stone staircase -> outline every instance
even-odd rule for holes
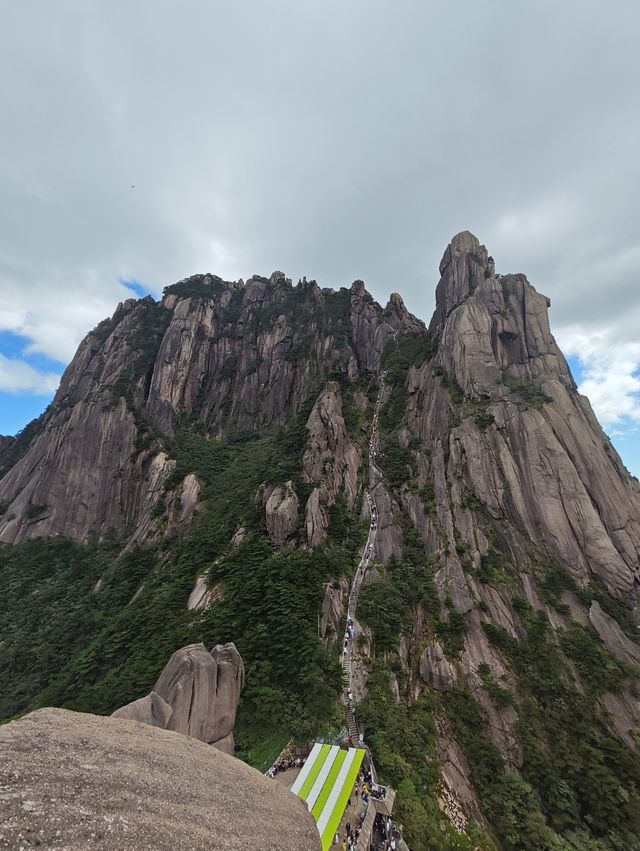
[[[368,566],[373,557],[378,524],[378,511],[374,495],[374,491],[382,477],[375,461],[379,451],[378,418],[384,386],[384,372],[380,379],[380,388],[374,411],[371,437],[369,443],[369,487],[365,492],[371,521],[368,536],[350,589],[347,612],[347,627],[345,632],[342,653],[343,702],[347,710],[347,715],[349,735],[355,744],[359,739],[360,731],[357,721],[353,696],[353,681],[357,649],[354,642],[354,630],[350,628],[355,622],[359,592]]]

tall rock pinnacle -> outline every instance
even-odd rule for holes
[[[467,299],[485,279],[491,274],[492,268],[485,246],[481,245],[476,237],[467,230],[455,235],[447,247],[439,266],[441,278],[436,290],[436,309],[429,328],[430,332],[437,333],[452,310]]]

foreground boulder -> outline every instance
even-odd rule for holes
[[[125,706],[113,713],[114,717],[139,721],[194,737],[229,754],[234,752],[233,732],[237,708],[244,681],[244,664],[233,642],[216,646],[209,653],[203,643],[187,646],[175,652],[163,670],[151,693],[146,697]]]
[[[161,851],[215,849],[230,851],[320,851],[320,842],[313,818],[302,801],[280,784],[268,779],[247,765],[195,739],[128,720],[101,717],[58,709],[41,709],[0,728],[0,784],[2,804],[0,808],[0,847],[83,850],[91,848],[129,850],[146,848]]]

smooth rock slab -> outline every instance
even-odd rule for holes
[[[188,851],[320,851],[321,843],[314,822],[304,803],[282,786],[247,765],[195,739],[133,721],[76,713],[58,709],[42,709],[0,728],[0,848],[40,848],[79,851],[96,848],[116,851]]]

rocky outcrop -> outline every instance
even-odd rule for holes
[[[579,584],[584,586],[596,575],[614,596],[626,595],[640,579],[640,494],[594,416],[588,401],[577,393],[570,371],[548,328],[548,299],[536,292],[523,275],[496,276],[485,248],[469,233],[456,236],[443,257],[436,309],[429,332],[440,340],[436,356],[409,375],[408,431],[425,445],[433,464],[429,470],[440,526],[446,532],[450,551],[464,547],[476,565],[487,552],[487,530],[491,526],[512,564],[530,564],[532,548],[567,566]],[[466,508],[470,496],[482,511]]]
[[[513,772],[523,770],[519,720],[528,692],[506,648],[526,640],[536,616],[551,629],[595,642],[595,631],[614,658],[638,666],[640,649],[607,612],[640,610],[640,484],[629,475],[578,389],[548,326],[548,300],[521,275],[499,275],[487,250],[470,232],[455,236],[442,257],[435,310],[428,332],[394,293],[383,310],[359,282],[337,292],[303,280],[295,287],[280,273],[233,284],[211,276],[195,276],[169,288],[160,304],[148,299],[124,304],[83,342],[49,411],[22,436],[5,457],[21,457],[0,480],[0,541],[11,541],[60,532],[82,540],[114,529],[132,543],[183,533],[206,502],[196,478],[171,457],[180,421],[210,440],[263,441],[259,447],[296,446],[297,457],[259,474],[255,505],[239,510],[226,531],[234,539],[212,555],[221,567],[218,584],[208,587],[209,562],[194,568],[192,593],[180,603],[197,613],[223,593],[225,551],[246,536],[264,531],[253,510],[264,511],[264,528],[275,546],[317,548],[330,536],[329,517],[344,531],[345,554],[354,543],[354,513],[359,507],[367,471],[366,423],[380,382],[382,353],[388,345],[378,427],[381,455],[369,469],[369,487],[375,490],[377,521],[374,560],[363,582],[394,581],[394,560],[406,559],[420,570],[406,582],[401,594],[417,593],[395,651],[387,651],[394,699],[412,703],[430,688],[442,708],[459,697],[458,688],[479,705],[486,734]],[[151,696],[122,709],[123,713],[160,720],[169,706],[168,728],[232,750],[233,721],[244,674],[236,652],[194,644],[174,655]],[[439,752],[443,768],[442,806],[462,830],[466,818],[483,822],[464,756],[444,718],[438,720]],[[638,700],[629,681],[593,700],[602,722],[637,753]],[[323,574],[324,594],[319,633],[328,647],[344,623],[346,584]],[[376,634],[354,620],[357,667],[352,685],[356,701],[365,694],[376,651]],[[566,680],[587,699],[589,692],[559,635],[558,647]],[[368,520],[365,499],[360,520]]]
[[[455,683],[455,671],[446,658],[444,653],[439,643],[434,640],[425,650],[420,659],[420,675],[426,684],[439,691],[451,691]]]
[[[567,569],[581,590],[604,586],[609,594],[637,611],[640,582],[640,492],[598,424],[587,400],[580,396],[566,362],[551,333],[548,320],[549,299],[535,291],[524,275],[497,275],[488,251],[468,231],[455,237],[443,256],[436,308],[429,330],[432,353],[407,371],[405,413],[389,437],[404,447],[412,463],[405,486],[391,488],[386,478],[375,494],[380,516],[376,552],[380,562],[401,555],[409,544],[407,520],[428,552],[437,556],[435,584],[441,607],[440,621],[448,621],[453,610],[464,634],[461,652],[444,651],[423,627],[424,609],[418,605],[413,613],[412,632],[401,635],[398,653],[411,699],[428,687],[445,692],[460,685],[482,707],[486,732],[512,770],[521,771],[524,758],[519,732],[518,678],[490,640],[482,622],[505,631],[510,640],[523,641],[528,632],[519,607],[524,600],[557,630],[569,630],[573,621],[593,628],[615,658],[638,667],[640,650],[596,601],[585,605],[583,594],[565,590],[552,605],[541,582],[549,569]],[[441,805],[461,827],[460,806],[466,817],[481,822],[479,807],[460,748],[443,728],[440,755],[446,792]],[[630,681],[623,690],[600,698],[604,721],[630,749],[637,752],[638,707]],[[567,672],[578,691],[585,693],[576,668],[566,661]],[[414,680],[417,660],[421,678]],[[418,661],[411,647],[420,646]]]
[[[349,438],[342,411],[342,400],[339,385],[331,380],[316,400],[306,425],[309,437],[303,457],[303,470],[306,481],[317,484],[308,500],[305,512],[305,529],[309,546],[314,547],[325,538],[328,523],[328,508],[335,503],[337,496],[341,494],[349,508],[354,507],[358,491],[358,472],[362,463],[362,449]]]
[[[132,702],[112,713],[112,717],[125,719],[135,721],[164,729],[167,728],[173,711],[171,706],[156,693],[152,691],[149,695]]]
[[[341,579],[325,585],[320,621],[320,636],[327,644],[342,639],[340,628],[342,620],[346,615],[347,603],[350,585],[347,577],[341,577]]]
[[[192,644],[175,652],[163,670],[151,694],[113,712],[114,717],[121,717],[148,723],[198,739],[232,755],[234,751],[233,732],[237,708],[244,683],[244,666],[241,658],[233,643],[215,646],[209,653],[203,644]]]
[[[292,481],[288,481],[283,485],[273,485],[262,487],[262,503],[265,509],[265,520],[268,533],[275,544],[283,546],[297,530],[299,523],[299,501]]]
[[[475,790],[470,780],[471,769],[464,752],[453,736],[449,726],[443,717],[436,718],[438,760],[440,765],[443,784],[439,802],[442,809],[460,832],[465,831],[468,821],[472,820],[483,826],[487,825]]]
[[[152,848],[161,851],[188,848],[197,851],[214,848],[236,851],[258,848],[268,851],[320,851],[321,845],[315,823],[305,804],[282,785],[267,778],[244,763],[191,738],[121,718],[106,718],[58,709],[42,709],[0,728],[0,786],[2,793],[0,841],[6,848],[62,848],[77,851],[93,848],[109,850]]]
[[[593,600],[589,612],[589,621],[614,657],[621,661],[640,668],[640,647],[626,636],[616,621],[603,611],[599,603]]]
[[[0,520],[0,541],[14,542],[37,536],[63,534],[79,540],[113,531],[123,534],[134,528],[137,542],[159,533],[162,514],[169,518],[169,532],[176,530],[172,507],[180,498],[179,528],[189,522],[198,506],[195,481],[183,482],[182,492],[167,497],[164,486],[176,467],[166,452],[180,416],[212,437],[259,432],[275,425],[288,425],[333,371],[354,380],[365,371],[377,371],[385,344],[400,330],[424,331],[424,325],[408,313],[398,296],[383,309],[359,284],[336,291],[303,280],[295,287],[278,271],[269,278],[253,277],[246,284],[223,281],[212,275],[196,275],[166,289],[162,302],[128,300],[86,337],[63,376],[56,398],[46,413],[20,436],[20,458],[0,480],[0,503],[8,506]]]
[[[173,709],[167,728],[194,737],[229,753],[233,753],[233,731],[237,707],[244,682],[244,666],[234,644],[217,645],[209,653],[202,643],[191,645],[174,653],[154,686],[154,690]]]
[[[223,595],[220,582],[209,586],[209,579],[207,573],[197,577],[196,581],[187,601],[187,609],[198,611],[208,609],[216,599],[221,599]]]

